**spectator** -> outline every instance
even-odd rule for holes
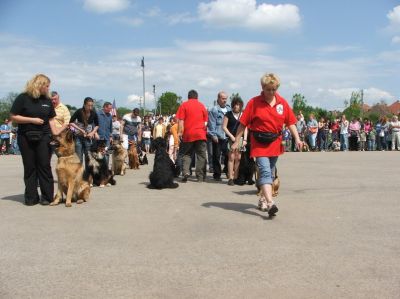
[[[178,129],[178,125],[176,117],[171,117],[170,124],[169,137],[167,141],[169,145],[169,150],[168,152],[170,157],[173,162],[175,162],[177,158],[177,154],[179,149],[179,144]]]
[[[392,118],[392,120],[390,123],[390,127],[392,134],[392,143],[391,145],[393,150],[398,149],[396,150],[400,151],[400,121],[398,120],[398,116],[394,115]]]
[[[97,112],[99,127],[97,131],[98,137],[99,135],[99,140],[105,141],[104,142],[107,148],[109,147],[112,141],[113,124],[112,114],[111,116],[112,104],[109,102],[105,102],[103,105],[103,109]]]
[[[348,129],[349,131],[349,150],[352,151],[357,151],[358,149],[358,145],[359,135],[361,127],[360,123],[357,119],[356,117],[353,117]]]
[[[94,100],[87,96],[84,100],[83,107],[75,111],[70,120],[70,126],[74,128],[75,138],[75,150],[82,164],[83,162],[83,156],[85,156],[84,162],[86,166],[88,162],[88,153],[96,136],[97,131],[99,127],[98,117],[96,112],[94,109]]]
[[[153,129],[153,138],[155,139],[161,137],[161,138],[165,138],[166,128],[165,124],[164,126],[164,121],[163,117],[159,117],[157,124],[156,123]]]
[[[196,176],[198,182],[203,182],[206,175],[206,130],[208,118],[208,114],[205,107],[198,99],[198,94],[194,89],[188,92],[188,100],[181,104],[176,115],[178,122],[178,135],[182,140],[181,149],[183,157],[183,175],[182,182],[187,182],[190,173],[191,157],[194,151],[196,154]]]
[[[340,125],[340,138],[341,150],[343,151],[347,151],[348,149],[348,131],[349,123],[345,115],[342,115]]]
[[[150,153],[150,149],[152,133],[152,126],[150,121],[149,116],[145,116],[142,128],[142,143],[144,146],[144,150],[146,153]]]
[[[297,116],[296,129],[301,140],[302,141],[306,140],[305,139],[305,132],[307,128],[306,124],[303,117],[301,113],[298,113]],[[294,138],[296,137],[292,136],[291,149],[293,151],[294,151],[297,149],[295,148],[296,144]]]
[[[226,104],[228,97],[225,92],[218,92],[217,101],[217,105],[210,109],[208,116],[207,134],[211,137],[212,143],[212,147],[213,177],[215,181],[221,181],[221,174],[223,171],[221,165],[221,157],[224,162],[224,171],[226,174],[226,168],[228,163],[227,150],[227,142],[226,135],[222,127],[224,116],[227,112],[231,110],[229,105]]]
[[[247,126],[251,132],[251,149],[250,153],[251,157],[255,157],[259,172],[259,178],[257,184],[261,190],[261,196],[259,200],[259,208],[263,211],[268,211],[269,216],[274,216],[278,209],[272,198],[272,186],[274,169],[279,155],[283,154],[284,150],[282,143],[282,128],[284,124],[288,127],[291,133],[295,138],[296,147],[300,150],[302,146],[296,127],[296,118],[287,101],[276,92],[280,85],[280,79],[274,74],[265,74],[261,79],[262,93],[249,101],[240,119],[240,123],[232,149],[238,151],[240,140]]]
[[[309,143],[311,147],[311,150],[314,151],[316,150],[316,137],[318,133],[318,122],[317,122],[313,113],[312,112],[309,116],[309,120],[307,124],[309,140]]]
[[[243,102],[240,97],[236,97],[232,99],[231,106],[232,110],[226,113],[224,117],[222,127],[228,139],[228,185],[234,185],[235,181],[238,177],[239,173],[239,168],[241,157],[241,152],[246,148],[248,138],[246,129],[244,133],[244,137],[239,141],[239,151],[235,151],[231,150],[231,145],[235,142],[235,138],[239,124],[240,124],[239,120],[241,116],[243,107]]]
[[[56,113],[56,117],[54,118],[56,127],[59,128],[66,124],[69,124],[71,116],[70,113],[69,109],[60,101],[60,99],[59,95],[57,91],[52,91],[51,94],[51,100]]]
[[[25,91],[16,98],[11,108],[10,113],[12,121],[18,124],[18,144],[21,152],[24,168],[24,174],[25,190],[24,194],[25,204],[29,206],[38,204],[47,205],[52,201],[54,192],[54,183],[49,156],[50,156],[50,149],[51,133],[57,135],[68,126],[64,123],[61,128],[57,128],[55,122],[56,113],[50,99],[49,93],[50,79],[41,73],[33,77],[26,85]],[[40,200],[37,188],[38,180],[41,193],[41,198]]]
[[[5,146],[5,150],[4,154],[7,155],[10,153],[10,140],[11,126],[8,124],[10,123],[8,119],[5,119],[4,123],[0,126],[0,149],[0,154],[3,155],[3,150],[2,152],[3,146]]]
[[[114,141],[119,141],[121,137],[121,124],[116,115],[113,115],[112,118],[112,137]]]
[[[129,141],[141,142],[141,117],[139,116],[139,112],[140,112],[138,108],[136,108],[132,110],[132,113],[124,114],[122,121],[122,130],[123,134],[122,135],[124,148],[128,149],[129,145]]]

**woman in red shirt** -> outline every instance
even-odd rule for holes
[[[250,99],[240,119],[240,124],[236,136],[236,140],[230,149],[237,150],[239,146],[239,141],[243,134],[246,127],[252,132],[249,135],[251,139],[251,149],[250,153],[251,157],[255,157],[259,172],[259,178],[257,184],[262,191],[258,207],[263,211],[268,211],[269,216],[274,216],[279,211],[272,198],[272,193],[273,171],[279,155],[284,154],[284,148],[282,144],[282,129],[284,124],[288,127],[295,141],[296,146],[300,151],[302,144],[295,126],[297,120],[292,110],[285,99],[276,92],[280,85],[280,79],[274,74],[265,74],[261,79],[262,91],[260,95]]]

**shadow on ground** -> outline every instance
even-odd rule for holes
[[[8,200],[18,202],[22,204],[24,204],[25,200],[24,198],[24,194],[21,194],[17,195],[13,195],[7,196],[0,198],[3,200]]]
[[[254,211],[258,207],[256,205],[243,203],[229,202],[206,202],[208,203],[203,203],[202,206],[208,208],[215,207],[242,213],[245,214],[261,217],[263,219],[268,220],[271,219],[267,216],[261,215],[258,213]]]

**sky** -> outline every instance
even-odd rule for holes
[[[280,93],[290,104],[294,93],[303,94],[309,105],[331,110],[344,108],[344,101],[349,100],[352,92],[363,90],[364,102],[371,105],[383,101],[389,104],[400,99],[400,1],[378,0],[337,0],[333,1],[305,0],[272,1],[241,0],[165,1],[142,0],[0,0],[0,99],[10,92],[22,92],[27,81],[38,73],[44,73],[51,78],[51,89],[59,92],[63,103],[80,107],[87,96],[107,101],[116,101],[117,107],[133,108],[143,104],[149,109],[155,108],[155,98],[166,92],[174,92],[185,100],[190,89],[198,90],[200,100],[208,107],[212,106],[220,90],[230,94],[239,93],[245,102],[260,93],[260,77],[266,73],[276,73],[281,79]],[[145,64],[145,97],[143,90],[142,56]]]

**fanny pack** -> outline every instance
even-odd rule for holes
[[[40,141],[42,139],[43,135],[43,131],[29,131],[25,132],[25,135],[28,140],[28,141],[35,142]]]
[[[269,132],[260,132],[254,131],[252,132],[254,137],[259,143],[268,144],[269,144],[276,140],[281,134]]]

